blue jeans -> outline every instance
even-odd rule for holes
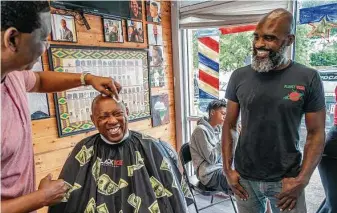
[[[326,197],[319,209],[316,213],[332,213],[337,212],[337,174],[336,166],[337,164],[337,127],[333,126],[327,135],[325,148],[324,151],[324,155],[319,165],[318,164],[319,171],[324,189]]]
[[[229,187],[226,178],[223,173],[223,169],[219,169],[215,171],[214,171],[210,180],[206,185],[209,188],[214,189],[212,190],[222,191],[227,194],[228,194],[228,189]]]
[[[240,179],[240,183],[242,187],[246,190],[249,196],[248,201],[243,201],[236,195],[236,197],[239,213],[265,213],[267,209],[266,202],[269,198],[273,213],[280,213],[280,209],[276,207],[278,200],[275,196],[281,192],[282,188],[282,181],[274,182],[269,182],[251,181],[241,178]],[[284,209],[283,212],[296,213],[306,213],[306,207],[304,190],[297,201],[296,205],[294,209],[290,211]]]

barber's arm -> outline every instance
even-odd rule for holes
[[[42,208],[42,207],[54,204],[60,202],[64,195],[64,194],[68,188],[64,184],[63,180],[51,180],[51,176],[49,175],[41,180],[38,190],[32,193],[16,198],[8,200],[1,200],[1,213],[25,213],[33,211]]]
[[[35,72],[36,78],[36,82],[34,88],[29,92],[40,92],[44,93],[53,92],[57,92],[62,91],[81,86],[81,74],[73,73],[64,73],[49,71],[42,72]],[[117,82],[112,79],[113,78],[94,76],[96,75],[87,74],[83,79],[86,85],[90,85],[98,91],[106,95],[118,97],[118,94],[121,89],[121,85]]]

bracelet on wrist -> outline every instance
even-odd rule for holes
[[[87,72],[86,73],[82,73],[80,77],[82,87],[83,86],[84,86],[88,85],[85,78],[88,74],[91,74]]]

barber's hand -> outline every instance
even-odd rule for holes
[[[43,204],[45,205],[43,206],[48,206],[52,205],[61,201],[68,189],[67,185],[66,185],[62,179],[56,180],[52,180],[52,175],[50,174],[49,173],[46,177],[41,180],[38,189],[38,191],[42,192],[44,200]]]
[[[98,91],[108,96],[115,97],[118,101],[118,94],[121,90],[121,85],[113,79],[109,77],[101,77],[89,74],[87,75],[86,76],[85,81],[87,85],[90,85]]]
[[[243,200],[247,200],[249,195],[248,194],[244,188],[243,188],[239,182],[240,177],[239,173],[235,170],[231,170],[227,172],[225,174],[228,184],[234,193],[238,196]]]
[[[296,178],[284,178],[282,181],[282,190],[280,194],[276,195],[276,198],[280,199],[279,200],[277,206],[279,208],[282,210],[292,210],[296,205],[297,200],[303,191],[305,187],[308,183],[304,181],[300,180]]]

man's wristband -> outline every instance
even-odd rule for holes
[[[86,75],[91,74],[87,72],[83,73],[82,73],[80,77],[81,84],[82,86],[86,86],[87,85],[85,79]]]

